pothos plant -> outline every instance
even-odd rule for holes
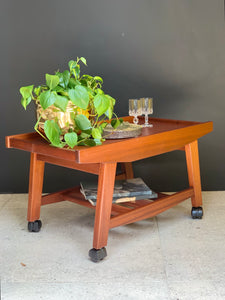
[[[40,107],[37,122],[34,127],[37,132],[53,146],[61,148],[65,146],[71,148],[77,145],[93,146],[102,144],[103,139],[102,134],[106,125],[111,121],[111,125],[115,128],[121,124],[122,119],[118,119],[114,112],[115,99],[109,95],[105,94],[102,88],[103,80],[100,76],[80,75],[80,62],[87,66],[86,58],[81,57],[76,60],[72,60],[68,62],[69,69],[62,72],[56,71],[54,75],[45,74],[46,84],[35,87],[32,85],[21,87],[20,92],[22,96],[21,103],[25,109],[33,99],[38,107]],[[64,127],[60,126],[56,112],[65,113],[69,111],[70,119]],[[46,118],[50,109],[53,113],[53,117]],[[112,119],[115,114],[116,118]]]

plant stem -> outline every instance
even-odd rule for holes
[[[40,135],[48,142],[50,141],[38,130],[38,125],[40,120],[42,116],[43,115],[40,115],[34,127],[35,131]]]

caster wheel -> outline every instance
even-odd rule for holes
[[[92,248],[93,249],[89,250],[89,256],[93,262],[98,262],[104,259],[107,255],[107,253],[105,247],[104,247],[100,249],[96,249]]]
[[[31,232],[39,232],[42,226],[42,224],[41,220],[37,220],[33,222],[28,222],[28,231]]]
[[[193,207],[191,213],[193,219],[202,219],[203,214],[203,210],[202,207]]]

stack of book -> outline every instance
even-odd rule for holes
[[[141,178],[132,178],[134,179],[120,180],[115,181],[114,189],[113,198],[112,202],[114,203],[135,202],[136,200],[149,199],[154,199],[158,197],[158,195],[147,186]],[[97,183],[86,182],[82,182],[81,184],[80,182],[81,187],[80,191],[84,196],[86,200],[87,200],[94,206],[96,205],[97,197]]]

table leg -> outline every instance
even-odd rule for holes
[[[104,163],[100,165],[98,181],[98,188],[96,209],[95,216],[94,234],[93,241],[93,249],[89,250],[89,255],[92,260],[96,262],[103,259],[107,255],[106,252],[105,247],[107,244],[109,227],[112,204],[113,191],[115,179],[116,169],[117,163]]]
[[[133,168],[132,166],[132,162],[127,162],[125,163],[121,163],[121,166],[122,170],[125,174],[126,179],[130,179],[134,178]]]
[[[44,171],[44,167],[45,163],[43,161],[37,160],[37,154],[35,153],[31,153],[30,167],[29,184],[29,191],[28,210],[27,214],[28,226],[28,230],[30,231],[34,231],[36,232],[40,230],[41,226],[41,221],[39,220],[40,214],[41,201],[42,193],[43,181]]]
[[[193,187],[194,191],[194,195],[191,199],[193,208],[192,211],[192,217],[195,218],[201,218],[203,214],[201,206],[202,204],[201,182],[200,174],[199,159],[198,145],[198,142],[197,140],[185,146],[185,150],[186,156],[188,175],[190,188],[191,187]]]

